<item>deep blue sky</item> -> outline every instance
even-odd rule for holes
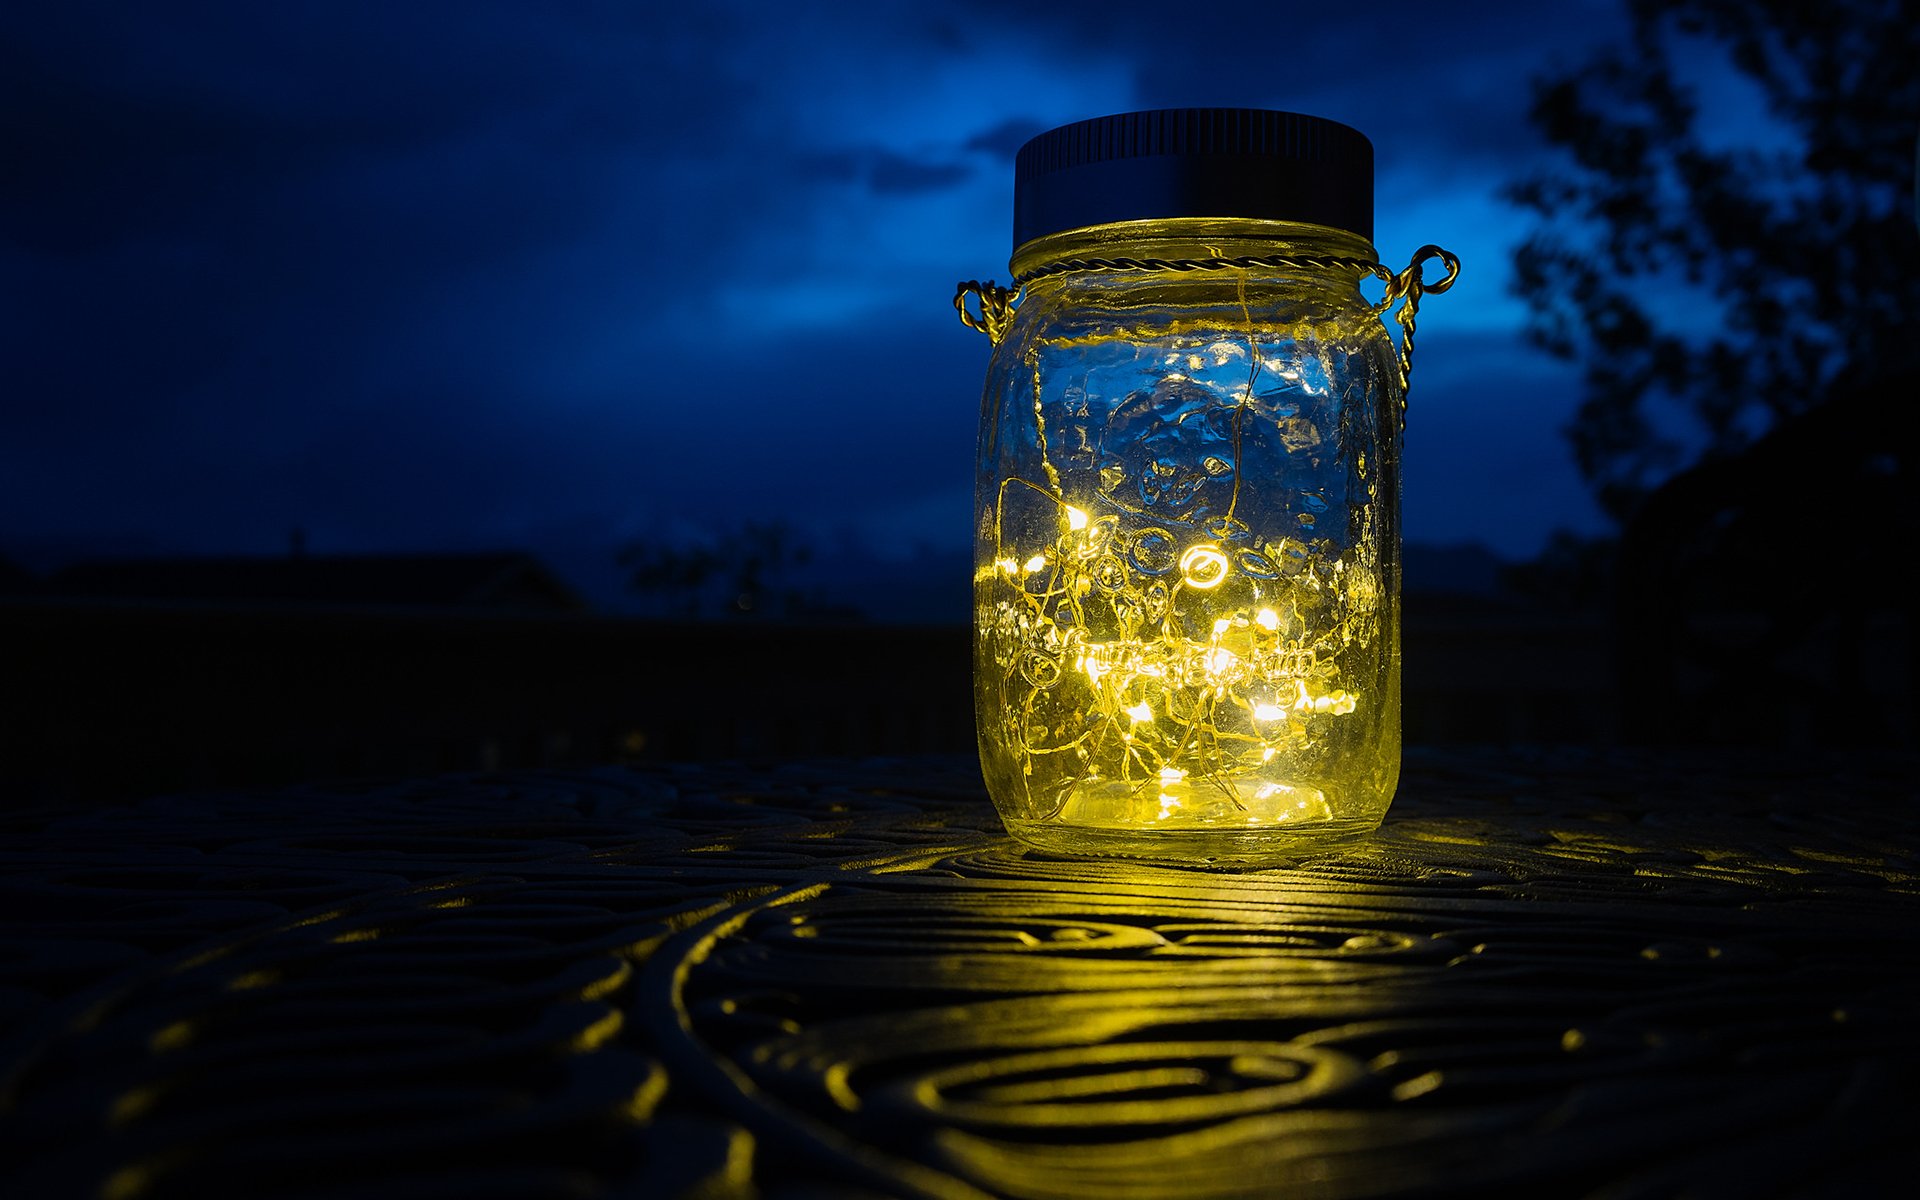
[[[1558,434],[1576,398],[1573,371],[1523,347],[1507,256],[1527,224],[1496,192],[1549,158],[1525,122],[1529,77],[1578,60],[1625,25],[1606,0],[1458,5],[887,3],[177,2],[14,5],[0,19],[0,354],[0,553],[37,567],[99,553],[278,553],[299,526],[316,552],[527,547],[581,573],[633,537],[692,538],[752,516],[781,516],[823,542],[896,555],[965,545],[974,429],[988,344],[952,318],[954,280],[1007,275],[1013,149],[1039,129],[1104,112],[1205,103],[1295,109],[1351,123],[1375,143],[1379,251],[1396,266],[1428,240],[1461,254],[1462,282],[1424,309],[1406,461],[1406,533],[1411,541],[1481,541],[1506,557],[1531,556],[1554,526],[1601,527]]]

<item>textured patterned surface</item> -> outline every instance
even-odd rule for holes
[[[72,814],[12,814],[0,858],[0,1016],[5,1022],[0,1131],[5,1196],[946,1196],[1875,1195],[1909,1158],[1920,1041],[1920,833],[1911,760],[1806,763],[1543,753],[1413,755],[1389,825],[1367,845],[1291,869],[1235,874],[1036,858],[1004,840],[968,761],[880,761],[771,769],[715,767],[447,779],[374,789],[172,798]]]

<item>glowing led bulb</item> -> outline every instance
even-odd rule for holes
[[[1232,573],[1231,563],[1218,548],[1210,545],[1192,546],[1181,556],[1179,563],[1185,585],[1198,590],[1209,590],[1218,586]]]

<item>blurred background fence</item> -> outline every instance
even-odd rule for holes
[[[902,754],[973,751],[969,633],[959,626],[664,621],[584,615],[32,600],[0,604],[0,785],[13,803],[333,778],[665,759]],[[1409,741],[1609,741],[1619,730],[1606,629],[1597,621],[1476,611],[1459,602],[1424,605],[1410,602],[1405,635],[1405,724]]]

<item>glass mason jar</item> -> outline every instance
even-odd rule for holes
[[[1400,441],[1406,370],[1381,317],[1399,299],[1408,350],[1420,261],[1398,276],[1378,265],[1371,243],[1371,146],[1355,130],[1306,116],[1240,110],[1173,110],[1084,121],[1035,138],[1016,159],[1015,291],[962,284],[961,316],[994,338],[978,441],[973,622],[978,739],[986,785],[1011,834],[1049,851],[1244,862],[1280,858],[1376,828],[1394,795],[1400,766]],[[1387,280],[1387,297],[1375,305],[1359,289],[1369,276]],[[979,320],[963,306],[967,294],[979,296]]]

